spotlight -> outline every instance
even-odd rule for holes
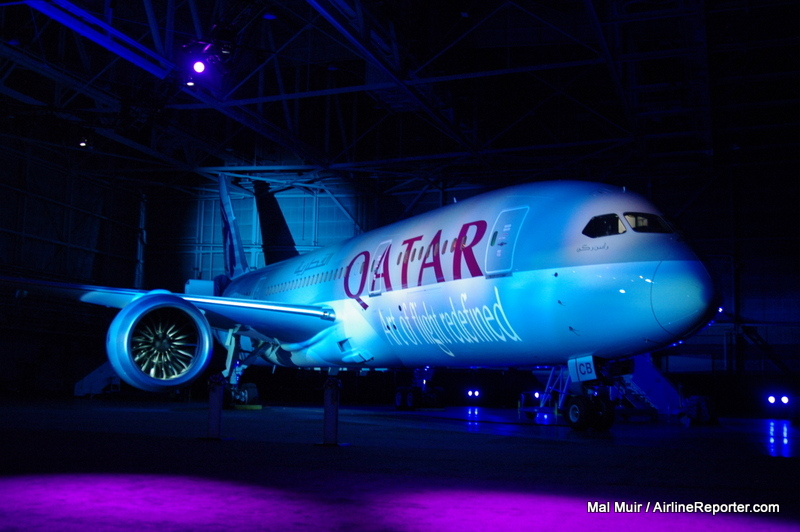
[[[193,86],[202,82],[204,85],[213,84],[215,75],[219,74],[217,50],[209,43],[199,42],[196,41],[183,45],[183,52],[182,67],[185,86]]]
[[[788,396],[787,395],[783,395],[778,398],[776,395],[770,395],[767,397],[767,401],[771,404],[775,404],[779,402],[784,405],[788,404],[790,400]]]

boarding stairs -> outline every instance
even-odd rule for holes
[[[617,414],[626,419],[641,416],[646,416],[653,420],[663,417],[682,416],[686,411],[686,406],[679,389],[656,368],[649,353],[633,357],[633,372],[613,379],[607,388],[611,401],[617,405]],[[545,389],[539,393],[537,398],[531,393],[522,394],[519,410],[538,424],[551,424],[559,421],[558,417],[562,411],[573,384],[566,366],[556,366],[551,368]]]
[[[620,412],[623,417],[631,417],[635,415],[646,415],[655,419],[660,416],[679,416],[684,410],[684,402],[679,389],[657,369],[648,353],[635,356],[633,373],[623,376],[619,387],[621,403]]]

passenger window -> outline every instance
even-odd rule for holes
[[[657,215],[653,214],[632,212],[632,213],[624,213],[625,218],[635,232],[650,233],[672,233],[673,231],[669,224],[664,219]]]
[[[617,215],[612,213],[593,217],[583,229],[582,233],[591,238],[595,238],[625,233],[626,229],[622,221]]]

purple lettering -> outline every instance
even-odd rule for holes
[[[370,254],[368,251],[363,251],[352,259],[346,268],[344,279],[344,289],[347,296],[348,297],[357,301],[363,309],[367,309],[368,305],[360,297],[363,292],[366,282],[369,268]],[[362,265],[361,276],[359,286],[356,293],[353,293],[350,287],[350,274],[352,269],[358,258],[363,256],[364,258]]]
[[[414,244],[424,237],[421,235],[407,240],[406,240],[401,244],[406,246],[402,263],[401,278],[402,289],[408,288],[408,267],[410,260],[410,254]]]
[[[442,230],[439,230],[434,237],[428,247],[428,252],[425,256],[420,268],[418,279],[418,286],[422,286],[423,275],[426,268],[433,268],[436,278],[436,283],[444,282],[445,280],[440,260],[439,245]]]
[[[462,263],[462,257],[466,262],[470,275],[474,277],[482,275],[481,269],[474,255],[473,247],[478,244],[486,232],[487,224],[483,219],[478,221],[467,223],[462,226],[458,236],[453,261],[453,280],[462,279],[461,269]],[[470,243],[467,243],[467,237],[471,227],[475,227],[476,231]]]
[[[382,254],[377,260],[371,284],[371,293],[378,291],[391,291],[392,287],[390,277],[390,267],[389,263],[391,244],[387,245]],[[383,282],[381,289],[381,278]]]

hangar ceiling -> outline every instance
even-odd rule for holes
[[[165,0],[100,1],[30,0],[0,3],[0,114],[2,149],[12,156],[59,164],[118,186],[194,187],[223,172],[238,178],[244,187],[258,179],[278,187],[347,182],[362,184],[377,192],[395,192],[559,178],[575,178],[627,183],[637,179],[664,180],[669,188],[688,195],[707,186],[731,160],[782,165],[797,147],[800,68],[795,57],[799,38],[793,23],[799,12],[796,2],[774,0],[701,2],[679,0],[587,1],[259,0]],[[211,62],[203,75],[192,74],[188,63],[197,55]]]
[[[302,201],[322,195],[365,230],[478,189],[546,179],[583,179],[627,186],[649,196],[683,228],[720,283],[730,326],[706,342],[702,352],[745,352],[740,325],[758,326],[755,345],[795,359],[800,311],[800,278],[786,251],[798,246],[795,222],[800,115],[800,2],[785,0],[551,0],[217,0],[24,0],[0,2],[0,269],[6,274],[120,286],[181,287],[194,265],[175,245],[203,243],[183,233],[203,226],[188,205],[210,196],[212,182],[224,173],[249,192],[267,188]],[[58,369],[48,357],[68,360],[101,334],[86,325],[95,311],[4,299],[0,309],[0,344],[17,358],[2,360],[2,375],[26,374],[30,359]],[[195,58],[208,61],[202,76],[189,68]],[[303,222],[306,211],[298,207],[292,216]],[[328,218],[314,218],[314,224],[330,226]],[[57,379],[76,371],[60,368]]]

